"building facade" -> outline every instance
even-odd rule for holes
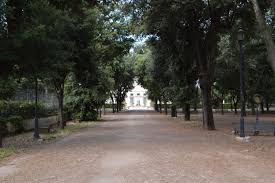
[[[130,91],[127,94],[126,101],[125,99],[126,104],[126,108],[129,109],[143,109],[141,108],[147,109],[151,108],[151,102],[148,98],[147,94],[147,90],[142,87],[142,86],[137,84],[137,82],[134,83],[134,88]]]

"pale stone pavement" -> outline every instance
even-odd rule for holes
[[[209,182],[220,183],[234,183],[240,182],[244,183],[261,182],[271,183],[275,181],[275,161],[274,152],[270,151],[263,151],[251,149],[251,144],[244,144],[236,141],[234,137],[221,131],[207,132],[191,123],[180,122],[177,120],[152,112],[131,112],[118,115],[113,115],[105,116],[105,120],[92,127],[82,130],[52,144],[44,145],[6,161],[0,165],[0,182],[31,183],[186,183],[190,182],[199,183],[205,183]]]

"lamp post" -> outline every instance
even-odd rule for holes
[[[245,99],[244,94],[245,90],[244,75],[244,56],[243,44],[244,40],[244,31],[241,27],[238,32],[238,40],[240,48],[240,96],[241,108],[240,125],[240,137],[245,137],[244,129],[244,125],[245,107]]]

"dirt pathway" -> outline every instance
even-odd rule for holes
[[[210,182],[218,183],[251,182],[263,182],[270,183],[275,181],[275,161],[274,152],[264,152],[250,149],[251,144],[243,144],[235,141],[234,136],[226,135],[221,131],[211,132],[203,131],[198,128],[194,128],[162,115],[146,112],[148,113],[129,113],[105,117],[105,121],[87,129],[82,130],[51,145],[46,145],[27,154],[23,154],[4,164],[0,165],[0,182],[33,183],[126,183],[166,183],[201,182],[205,183]]]

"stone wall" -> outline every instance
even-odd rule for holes
[[[49,116],[51,117],[39,118],[38,124],[39,122],[39,126],[48,126],[49,124],[58,123],[58,116]],[[33,130],[34,128],[34,119],[26,119],[28,120],[24,120],[23,123],[24,130],[29,131],[29,130]],[[11,133],[15,132],[15,128],[11,124],[7,124],[7,128],[10,133]]]

